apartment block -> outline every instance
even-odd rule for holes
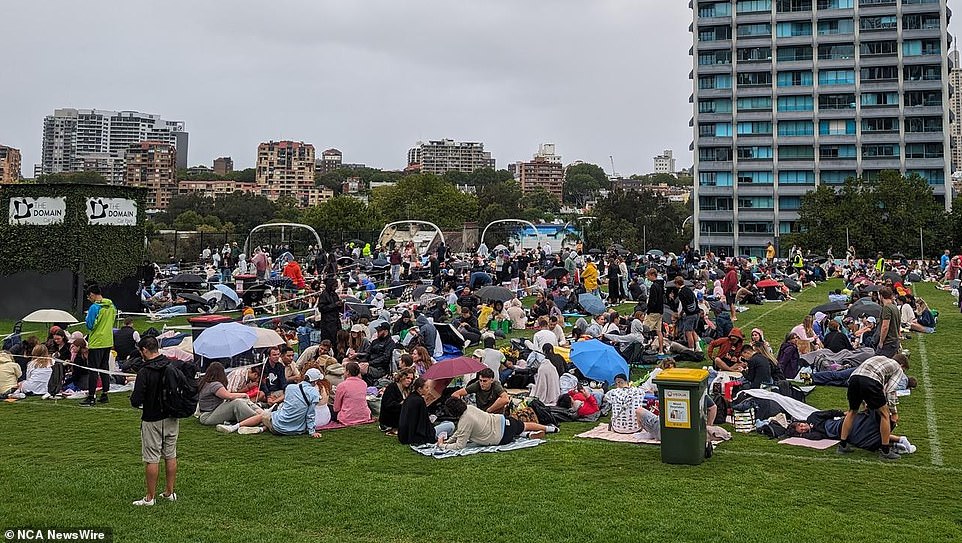
[[[694,196],[695,244],[703,251],[710,249],[717,253],[762,255],[767,241],[780,245],[779,237],[796,231],[801,196],[822,184],[839,185],[852,176],[871,180],[887,169],[925,177],[939,200],[949,206],[951,159],[948,115],[950,98],[947,25],[951,14],[943,0],[693,0],[693,60]]]
[[[251,182],[247,183],[233,180],[223,179],[210,179],[206,180],[181,180],[177,182],[177,194],[181,195],[198,194],[205,197],[218,198],[232,194],[237,191],[259,194],[256,183]]]
[[[654,164],[654,173],[659,174],[663,173],[666,174],[675,174],[676,170],[676,160],[673,156],[673,151],[669,149],[664,151],[661,155],[656,156],[653,158]]]
[[[233,172],[234,171],[233,162],[231,157],[218,157],[213,162],[213,173],[216,175],[223,176]]]
[[[125,185],[147,188],[148,192],[147,203],[148,209],[166,209],[172,196],[177,193],[176,172],[176,148],[169,143],[146,141],[130,145],[124,155],[125,169]]]
[[[332,148],[323,151],[320,158],[317,162],[317,173],[326,173],[341,168],[343,161],[343,153],[337,149]]]
[[[469,173],[482,168],[496,168],[496,163],[489,152],[484,151],[484,144],[479,142],[459,142],[449,139],[430,141],[426,143],[420,142],[408,152],[408,169],[418,169],[423,173],[429,173],[441,175],[449,171],[458,171]]]
[[[563,197],[564,175],[564,168],[561,163],[561,157],[555,154],[555,145],[546,143],[539,148],[539,152],[534,155],[531,161],[516,163],[515,172],[523,193],[527,194],[542,188],[553,195],[561,202]]]
[[[14,183],[20,181],[22,175],[21,164],[21,154],[19,150],[11,147],[0,145],[0,183]]]
[[[261,194],[274,201],[284,196],[296,198],[300,205],[316,205],[308,202],[317,200],[320,196],[311,191],[318,188],[315,185],[315,149],[313,145],[294,141],[271,141],[259,144],[255,172],[255,182]]]
[[[42,174],[95,171],[103,175],[109,182],[123,183],[126,173],[123,157],[130,146],[146,141],[167,143],[175,148],[179,167],[187,168],[188,136],[183,121],[167,121],[157,115],[132,111],[115,111],[63,108],[44,118],[41,170]]]
[[[962,111],[962,66],[960,66],[960,56],[958,50],[954,50],[949,55],[949,83],[951,88],[955,89],[949,101],[950,120],[951,168],[951,173],[959,172],[962,167],[962,119],[960,115]]]

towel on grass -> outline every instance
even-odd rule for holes
[[[511,451],[528,448],[535,447],[546,442],[542,439],[518,438],[508,444],[504,445],[467,447],[459,450],[447,450],[438,448],[435,444],[427,444],[419,446],[411,445],[412,450],[424,456],[429,456],[439,459],[471,455],[479,453],[490,453]]]
[[[608,424],[603,423],[590,430],[577,435],[574,437],[583,438],[598,439],[615,442],[635,443],[660,445],[661,442],[643,430],[632,434],[628,434],[618,433],[610,430]],[[715,426],[708,426],[708,432],[713,444],[717,445],[723,441],[731,440],[731,434],[723,428]]]
[[[792,438],[784,439],[778,442],[780,444],[799,446],[819,450],[824,450],[836,445],[840,441],[831,439],[813,440],[797,437]]]

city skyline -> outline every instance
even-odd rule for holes
[[[652,158],[668,147],[675,150],[681,168],[690,165],[689,93],[690,10],[684,3],[668,4],[655,0],[610,0],[587,4],[571,1],[517,3],[493,1],[474,6],[432,2],[344,4],[311,1],[292,5],[283,13],[261,12],[259,3],[199,4],[130,5],[110,2],[15,4],[4,10],[9,30],[5,36],[19,84],[0,88],[0,143],[22,150],[25,177],[40,160],[43,117],[58,108],[144,111],[185,122],[191,134],[189,164],[209,164],[216,157],[233,156],[236,170],[255,166],[257,144],[271,139],[312,142],[319,150],[334,147],[344,151],[345,161],[386,169],[404,169],[407,150],[418,141],[445,139],[483,142],[501,166],[530,158],[532,148],[545,141],[555,142],[567,160],[597,163],[609,171],[612,154],[618,174],[651,172]],[[139,19],[165,30],[164,54],[153,57],[149,69],[141,69],[143,29],[131,23]],[[61,63],[64,48],[75,48],[70,64]],[[299,17],[287,17],[291,8],[299,11]],[[270,65],[277,75],[263,72]]]

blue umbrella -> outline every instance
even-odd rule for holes
[[[598,315],[605,312],[605,305],[601,298],[595,295],[586,293],[578,295],[578,304],[589,314],[594,315]]]
[[[598,340],[587,340],[574,343],[571,349],[570,356],[571,361],[587,378],[599,381],[605,381],[610,384],[614,383],[615,376],[619,374],[629,375],[629,370],[627,362],[613,347]]]
[[[252,328],[236,322],[229,322],[216,325],[203,331],[193,343],[193,349],[195,354],[208,358],[229,358],[252,349],[258,338],[256,331]]]
[[[236,291],[227,286],[223,284],[217,284],[214,286],[215,290],[222,292],[227,297],[235,302],[235,304],[240,304],[240,298]]]

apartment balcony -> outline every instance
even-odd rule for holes
[[[907,132],[903,134],[905,143],[928,143],[945,141],[942,138],[948,138],[948,133],[944,137],[941,132]]]
[[[737,122],[758,121],[769,121],[773,120],[773,114],[769,111],[750,111],[737,114]]]
[[[935,169],[943,169],[946,162],[946,158],[923,158],[919,159],[913,158],[906,158],[905,163],[906,170]]]

